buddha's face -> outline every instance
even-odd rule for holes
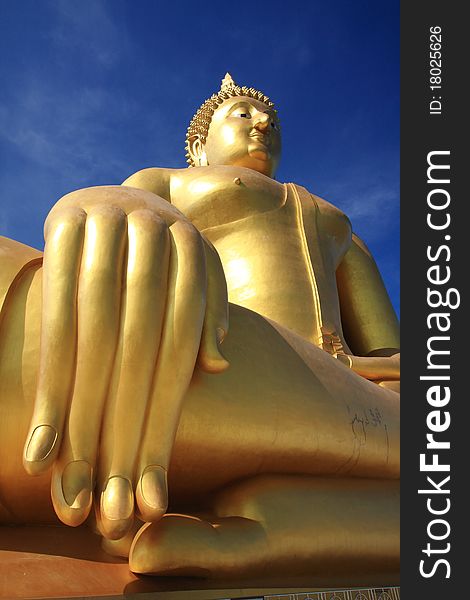
[[[281,140],[278,119],[274,110],[269,108],[261,101],[247,97],[233,97],[223,102],[214,112],[205,144],[201,148],[201,152],[205,154],[207,165],[227,165],[247,167],[269,176],[273,177],[280,159],[281,149]]]

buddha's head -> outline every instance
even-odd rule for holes
[[[262,93],[252,88],[238,87],[228,73],[222,82],[221,90],[203,103],[193,118],[188,129],[186,140],[187,159],[190,166],[227,165],[247,167],[273,178],[280,159],[281,145],[279,122],[273,103]]]

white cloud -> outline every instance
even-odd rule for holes
[[[374,183],[358,185],[354,184],[334,184],[328,188],[328,199],[344,211],[350,219],[355,231],[366,231],[368,239],[372,240],[385,235],[390,227],[396,228],[397,216],[399,209],[399,199],[398,190],[380,183]]]
[[[78,4],[69,0],[57,0],[48,5],[55,15],[55,20],[47,35],[55,44],[59,48],[84,52],[92,57],[95,64],[99,64],[103,67],[112,67],[120,58],[127,44],[127,36],[123,29],[119,29],[107,10],[104,3],[98,0],[89,1]],[[114,2],[113,7],[116,11],[118,2]]]
[[[0,136],[14,146],[18,152],[28,159],[45,167],[51,167],[58,171],[73,171],[80,175],[97,172],[104,163],[109,167],[112,162],[125,173],[127,172],[125,161],[120,159],[118,153],[107,151],[113,128],[129,109],[128,105],[123,105],[111,94],[102,88],[67,89],[50,81],[25,78],[12,97],[0,107]]]
[[[341,203],[351,220],[358,219],[363,219],[372,220],[388,218],[392,217],[398,205],[398,199],[395,192],[389,189],[374,188],[366,190],[360,195],[347,196]]]

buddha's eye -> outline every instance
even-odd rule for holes
[[[247,119],[251,118],[251,114],[247,113],[239,113],[234,116],[237,116],[243,118],[249,118]]]

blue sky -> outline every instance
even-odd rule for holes
[[[0,233],[39,248],[43,248],[42,225],[51,205],[68,191],[87,186],[120,183],[131,173],[148,166],[185,167],[184,140],[187,125],[196,108],[217,89],[227,70],[239,84],[261,89],[275,102],[282,123],[283,157],[276,179],[298,183],[343,209],[352,220],[355,231],[367,242],[377,261],[395,306],[399,311],[399,0],[332,0],[208,3],[150,0],[15,0],[3,0],[0,5],[0,78]]]

